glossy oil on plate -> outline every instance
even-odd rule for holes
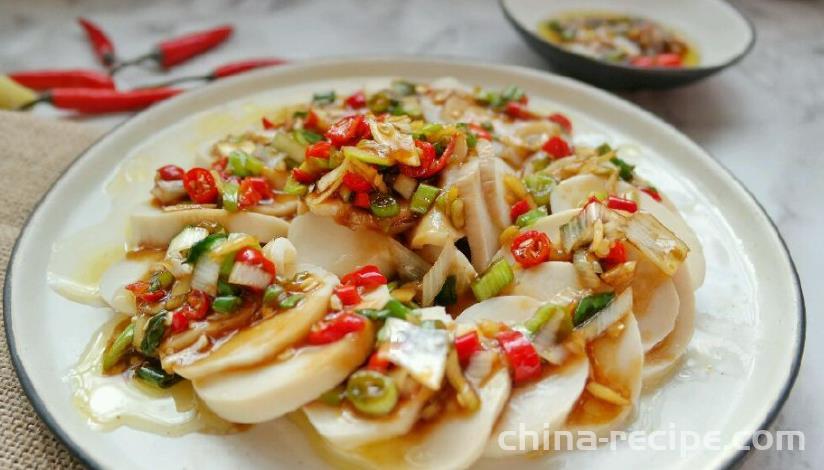
[[[12,258],[5,288],[6,327],[12,355],[23,385],[43,419],[80,459],[94,468],[319,468],[329,466],[314,441],[286,418],[231,435],[192,433],[173,438],[125,427],[103,430],[91,425],[73,403],[70,374],[96,332],[113,317],[110,310],[92,306],[98,274],[120,254],[126,234],[125,213],[149,196],[154,168],[168,162],[186,166],[215,140],[257,124],[261,115],[282,105],[309,99],[313,91],[334,88],[344,94],[378,80],[400,77],[424,82],[451,76],[465,83],[493,88],[517,84],[529,94],[536,109],[560,110],[571,117],[576,128],[576,142],[605,140],[614,145],[632,144],[639,173],[668,194],[702,241],[707,261],[706,281],[696,293],[696,332],[685,359],[672,378],[660,388],[646,394],[628,430],[714,432],[727,447],[716,449],[633,450],[623,441],[591,451],[574,451],[525,459],[477,461],[476,466],[489,469],[506,463],[524,468],[577,468],[609,464],[611,468],[661,467],[674,468],[719,468],[733,463],[744,453],[737,447],[748,442],[751,433],[767,425],[778,412],[794,380],[803,347],[804,324],[803,301],[792,263],[775,228],[756,202],[718,163],[676,130],[647,113],[608,94],[565,78],[522,68],[418,59],[360,59],[313,62],[259,71],[182,95],[135,117],[97,142],[66,171],[34,212],[20,238]]]

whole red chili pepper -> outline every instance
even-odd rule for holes
[[[172,97],[183,90],[172,88],[160,88],[143,90],[123,91],[104,89],[72,88],[56,88],[45,93],[36,102],[48,102],[57,108],[68,109],[83,113],[95,114],[99,113],[133,111],[144,108],[154,103]]]
[[[287,60],[276,58],[266,58],[262,59],[252,59],[228,63],[214,69],[205,75],[180,77],[161,83],[140,88],[146,88],[163,87],[187,81],[202,80],[210,81],[243,73],[254,69],[284,64]]]
[[[153,60],[165,68],[170,68],[215,47],[228,39],[233,32],[233,27],[228,25],[222,26],[198,32],[191,33],[178,37],[162,41],[149,53],[132,60],[122,62],[113,69],[113,73],[127,66],[143,62],[149,60]]]
[[[67,69],[63,70],[55,69],[49,69],[45,70],[38,70],[14,72],[8,74],[8,76],[21,85],[40,91],[56,88],[88,88],[111,89],[115,89],[115,84],[109,75],[92,70],[76,69]]]
[[[111,67],[116,62],[116,58],[114,46],[107,34],[96,24],[89,20],[81,17],[77,19],[81,26],[85,31],[94,52],[100,62],[107,67]]]

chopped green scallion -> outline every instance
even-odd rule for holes
[[[505,259],[500,259],[495,262],[483,273],[476,278],[471,284],[471,288],[477,300],[482,301],[490,298],[496,295],[514,280],[514,274],[510,265]]]
[[[423,184],[419,184],[412,197],[410,203],[410,210],[415,213],[420,214],[425,214],[430,208],[441,191],[437,187],[421,183]]]

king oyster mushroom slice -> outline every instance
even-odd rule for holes
[[[635,313],[645,351],[649,351],[673,330],[679,310],[679,297],[672,280],[667,277],[651,262],[645,259],[635,248],[628,244],[627,249],[631,258],[636,260],[636,275],[633,282],[634,300],[633,312]],[[547,301],[566,287],[580,288],[577,273],[571,263],[561,262],[548,262],[528,269],[518,270],[511,294],[517,295],[529,295]],[[580,209],[569,209],[540,219],[528,228],[546,233],[553,244],[560,244],[560,227],[566,223],[579,213]],[[503,255],[511,259],[511,254],[505,251]]]
[[[591,431],[600,437],[624,425],[637,404],[641,389],[644,354],[639,331],[633,313],[624,315],[622,329],[615,335],[607,332],[591,342],[588,347],[591,369],[590,376],[604,382],[593,385],[594,379],[590,379],[581,400],[567,417],[566,428],[574,431]],[[597,390],[598,385],[608,388],[620,403],[610,402],[593,394],[591,390]]]
[[[385,276],[391,277],[396,271],[395,261],[392,256],[389,237],[384,234],[368,230],[354,231],[335,222],[333,218],[307,213],[293,219],[289,227],[288,238],[297,250],[299,262],[320,266],[339,276],[343,276],[357,268],[369,264],[376,265]]]
[[[679,311],[674,327],[670,334],[645,355],[643,374],[643,385],[645,389],[654,388],[670,374],[686,351],[694,331],[695,303],[693,288],[687,267],[683,265],[673,276],[673,281],[680,300]]]
[[[312,401],[342,381],[365,361],[371,351],[374,338],[374,328],[368,320],[362,330],[349,333],[338,341],[325,345],[300,347],[293,355],[282,360],[274,360],[251,368],[226,371],[195,379],[192,384],[200,399],[221,418],[238,423],[258,423],[275,419]]]
[[[117,312],[134,316],[136,312],[135,297],[131,292],[125,289],[125,286],[138,280],[148,272],[152,265],[163,257],[158,253],[152,253],[151,255],[143,256],[133,259],[127,258],[115,263],[106,270],[101,278],[99,286],[99,293],[102,299],[113,309]]]
[[[480,178],[485,203],[489,211],[489,215],[500,231],[511,225],[510,214],[510,204],[507,203],[506,197],[506,186],[504,181],[505,175],[514,175],[514,171],[501,159],[494,157],[478,157]]]
[[[406,435],[375,443],[343,453],[343,457],[356,461],[359,468],[400,468],[416,470],[451,470],[468,468],[481,456],[495,422],[506,405],[512,387],[509,372],[505,367],[501,367],[482,383],[471,382],[476,391],[481,404],[479,409],[472,413],[457,412],[453,411],[444,413],[435,422],[411,436]],[[379,461],[371,456],[380,456]]]
[[[176,210],[160,210],[147,206],[131,214],[130,220],[128,246],[132,248],[151,247],[166,247],[173,238],[182,231],[185,227],[203,222],[211,222],[219,224],[230,232],[246,233],[255,237],[260,240],[267,240],[280,236],[285,236],[290,224],[280,218],[253,212],[242,211],[233,213],[218,208],[195,208]]]
[[[334,288],[339,282],[335,276],[319,268],[299,265],[297,270],[310,272],[318,279],[319,285],[309,292],[301,303],[293,308],[257,323],[236,333],[213,351],[192,363],[174,365],[174,372],[188,379],[193,380],[234,369],[254,366],[271,361],[286,349],[303,339],[308,333],[312,325],[323,318],[327,312],[330,297]]]
[[[390,439],[407,434],[419,419],[421,410],[427,401],[436,392],[416,381],[416,386],[407,398],[399,402],[395,409],[389,415],[378,418],[368,418],[354,412],[347,406],[331,406],[317,401],[304,406],[303,410],[310,422],[322,437],[340,449],[351,449],[371,443]],[[416,310],[422,320],[440,320],[447,324],[453,322],[442,307],[433,307]],[[408,380],[414,380],[411,376]]]
[[[552,192],[550,198],[550,205],[554,213],[580,207],[593,192],[612,192],[619,194],[630,192],[636,195],[639,205],[639,209],[650,213],[671,231],[689,247],[689,253],[685,261],[689,268],[690,275],[696,289],[703,283],[705,272],[705,259],[702,246],[695,233],[686,223],[680,214],[654,199],[649,195],[622,181],[617,181],[613,192],[608,188],[608,179],[590,174],[584,174],[571,177],[562,181]]]
[[[562,426],[584,388],[589,372],[589,362],[586,357],[572,357],[560,367],[554,367],[546,371],[542,378],[533,382],[514,388],[509,401],[497,423],[484,450],[484,457],[501,457],[528,452],[534,449],[518,448],[517,443],[507,441],[507,436],[517,433],[522,424],[527,431],[544,432],[553,432]],[[529,319],[543,302],[531,298],[520,296],[502,296],[473,305],[456,318],[458,322],[476,322],[482,319],[506,322],[510,324],[517,324]]]
[[[577,272],[572,263],[561,261],[549,261],[539,265],[517,271],[514,284],[511,291],[511,295],[524,295],[548,302],[559,293],[567,289],[577,291],[582,289]]]
[[[498,248],[500,231],[494,222],[486,205],[482,187],[478,160],[474,159],[462,166],[460,175],[453,184],[458,188],[459,196],[464,204],[465,231],[470,248],[473,267],[479,272],[485,270]]]

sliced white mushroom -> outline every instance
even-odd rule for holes
[[[683,265],[675,274],[672,279],[680,299],[678,315],[672,332],[653,349],[645,355],[643,374],[643,384],[645,389],[653,388],[669,375],[686,351],[694,331],[695,303],[692,281],[689,277],[689,272]]]
[[[527,319],[541,306],[543,302],[531,297],[516,295],[496,297],[474,304],[462,312],[455,320],[460,323],[466,323],[477,322],[481,320],[490,320],[507,322],[512,323],[523,321]]]
[[[679,311],[679,296],[672,279],[667,279],[653,290],[644,308],[634,308],[635,315],[645,352],[649,351],[673,330]],[[636,287],[635,292],[640,291]]]
[[[539,300],[548,301],[564,290],[569,289],[576,291],[582,289],[577,272],[572,263],[560,261],[549,261],[539,265],[517,271],[514,284],[511,291],[511,295],[520,295],[532,297]]]
[[[407,434],[419,419],[421,409],[434,392],[425,387],[420,387],[410,397],[398,404],[392,413],[379,419],[364,417],[354,412],[349,407],[330,406],[320,402],[315,402],[304,406],[303,410],[310,422],[314,426],[318,433],[332,444],[344,449],[350,449],[374,442],[390,439]]]
[[[458,189],[459,195],[464,204],[465,229],[471,253],[471,260],[474,268],[479,272],[485,270],[499,246],[498,238],[500,231],[491,217],[485,202],[478,164],[477,160],[473,160],[463,166],[463,173],[454,183]]]
[[[689,267],[690,273],[696,288],[703,284],[705,269],[705,260],[701,244],[694,232],[677,212],[661,203],[657,202],[649,195],[624,182],[619,181],[614,189],[616,193],[622,194],[626,192],[631,192],[638,198],[640,210],[649,212],[688,246],[690,250],[685,262]],[[582,174],[567,179],[558,184],[551,194],[550,205],[554,213],[560,211],[578,207],[588,198],[591,193],[609,191],[607,179],[591,174]]]
[[[540,436],[545,432],[551,433],[561,428],[575,405],[585,386],[590,370],[588,359],[583,355],[569,360],[562,366],[548,369],[540,380],[515,388],[488,441],[483,456],[488,457],[504,457],[540,449],[541,442],[538,449],[523,448],[518,445],[519,428]]]
[[[224,372],[193,380],[194,390],[208,407],[223,419],[238,423],[257,423],[272,420],[296,409],[318,398],[321,394],[339,384],[367,358],[372,348],[374,332],[371,322],[366,322],[365,329],[350,333],[337,342],[320,346],[310,346],[299,348],[294,355],[282,360],[267,363],[251,368]]]
[[[356,461],[359,468],[402,468],[416,470],[451,470],[467,468],[477,460],[483,452],[488,438],[497,419],[504,408],[511,391],[511,382],[508,370],[500,367],[484,384],[473,383],[481,403],[480,409],[473,413],[466,413],[453,411],[445,412],[434,422],[422,428],[422,431],[365,446],[351,452],[346,455]]]
[[[587,384],[585,392],[567,420],[566,427],[574,432],[584,430],[603,436],[610,431],[621,427],[630,416],[637,403],[641,389],[642,371],[644,361],[643,348],[634,315],[630,314],[624,315],[623,326],[618,332],[612,329],[590,343],[588,347],[592,379]]]
[[[308,269],[319,281],[320,285],[306,295],[305,299],[296,307],[259,322],[235,334],[206,356],[190,364],[182,364],[175,367],[175,372],[188,379],[193,380],[229,370],[245,367],[252,367],[272,360],[279,354],[305,337],[313,324],[322,319],[327,312],[330,297],[334,288],[338,283],[338,279],[333,275],[318,268]]]
[[[557,213],[563,211],[580,207],[587,200],[591,193],[606,191],[607,179],[591,174],[580,174],[561,181],[553,190],[550,195],[550,206],[553,213]]]
[[[569,209],[559,212],[555,212],[551,215],[540,218],[534,224],[529,227],[530,230],[537,230],[546,233],[553,245],[561,245],[560,227],[568,222],[580,213],[580,209],[574,208],[576,209]]]
[[[222,209],[208,208],[199,208],[165,211],[147,206],[131,215],[130,219],[128,243],[129,248],[154,247],[166,247],[172,239],[186,227],[205,221],[217,223],[223,226],[227,231],[245,233],[253,236],[260,240],[267,240],[280,236],[285,236],[289,227],[289,223],[279,218],[257,213],[244,211],[231,213]]]
[[[133,259],[127,258],[114,264],[106,270],[100,280],[99,291],[101,298],[117,312],[132,315],[136,314],[136,308],[134,295],[130,291],[126,290],[125,286],[138,280],[146,274],[154,263],[158,260],[159,256],[153,257],[146,256]]]
[[[296,248],[298,255],[298,262],[317,265],[341,277],[361,266],[369,264],[376,265],[385,276],[392,276],[395,272],[395,263],[390,252],[389,236],[376,232],[367,230],[355,231],[336,223],[332,218],[306,213],[292,220],[288,233],[289,240]]]
[[[503,160],[493,157],[478,158],[482,191],[485,203],[488,209],[489,214],[493,221],[497,225],[499,232],[511,224],[510,217],[510,206],[507,202],[506,197],[507,192],[505,182],[505,175],[514,175],[513,171]]]

